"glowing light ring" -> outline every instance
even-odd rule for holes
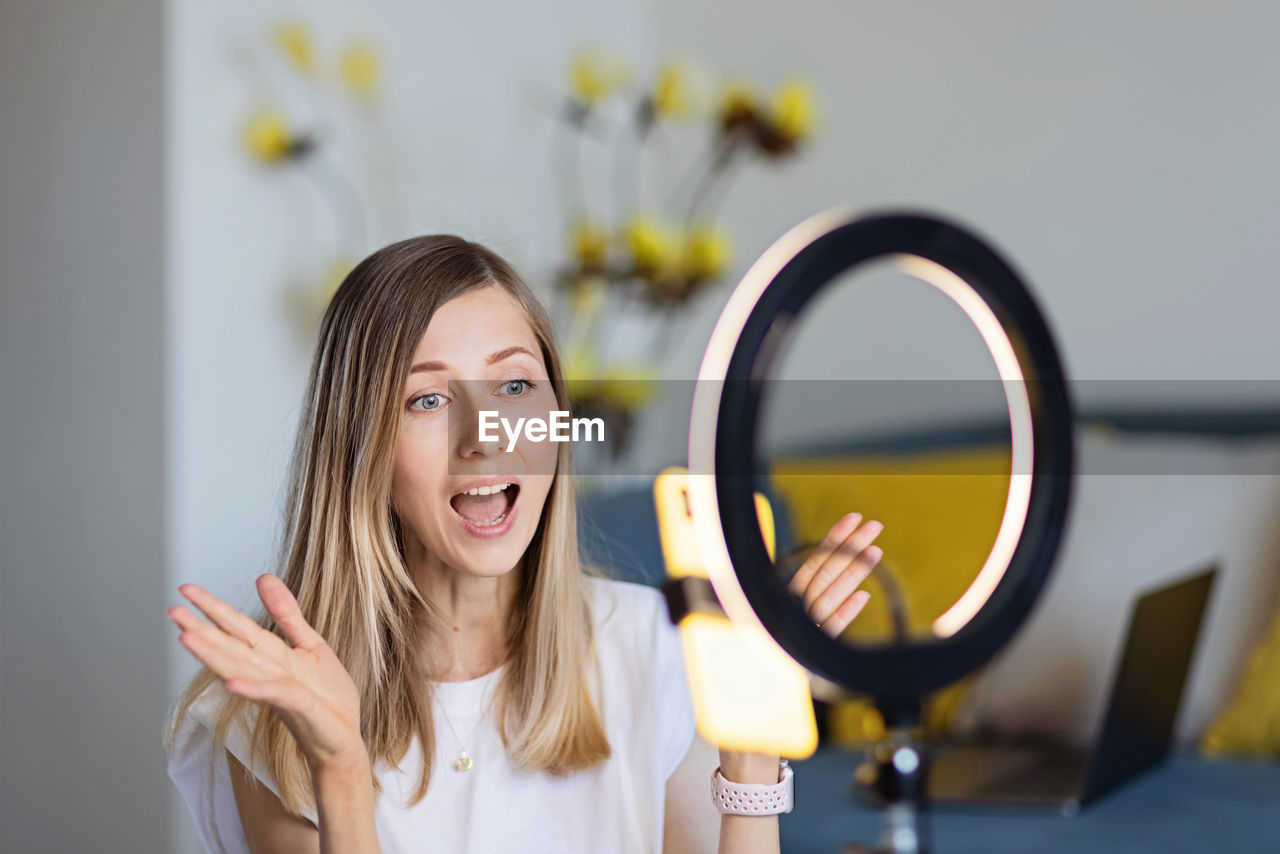
[[[935,620],[932,627],[936,636],[951,636],[976,615],[988,600],[1006,571],[1023,530],[1030,499],[1033,453],[1032,417],[1026,382],[1012,344],[992,310],[975,290],[953,272],[931,261],[914,256],[895,256],[904,270],[933,285],[956,303],[977,328],[995,362],[1003,386],[1010,415],[1011,441],[1011,468],[1008,498],[993,546],[973,582],[951,607]]]
[[[781,649],[759,619],[740,585],[729,554],[714,484],[714,461],[720,399],[718,385],[724,382],[730,359],[747,319],[766,289],[785,265],[805,246],[834,227],[855,218],[853,208],[841,208],[814,215],[789,230],[763,253],[749,269],[731,296],[714,327],[700,367],[692,404],[689,437],[689,483],[690,507],[709,578],[727,616],[744,631],[765,657]]]

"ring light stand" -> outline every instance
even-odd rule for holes
[[[886,735],[856,776],[882,807],[883,833],[877,850],[856,846],[846,851],[926,852],[920,819],[929,759],[917,732],[923,698],[987,662],[1023,623],[1045,583],[1060,542],[1069,503],[1073,457],[1072,417],[1063,371],[1047,325],[1020,276],[989,244],[951,221],[909,211],[858,216],[844,209],[813,216],[784,235],[749,269],[719,317],[700,368],[690,426],[688,496],[707,576],[720,607],[749,641],[763,651],[783,651],[810,672],[873,699],[885,720]],[[1010,417],[1012,462],[1007,503],[992,549],[967,591],[933,623],[928,641],[853,647],[828,636],[815,625],[775,571],[754,505],[751,473],[757,472],[756,431],[766,385],[803,309],[838,275],[868,262],[887,259],[939,289],[966,313],[981,335],[1000,374]]]

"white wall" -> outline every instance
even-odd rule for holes
[[[164,609],[163,378],[162,12],[161,0],[115,0],[99,3],[29,0],[0,4],[0,332],[0,659],[3,688],[0,722],[0,849],[8,853],[165,851],[170,817],[156,808],[168,786],[159,738],[167,692],[166,660],[171,639]]]
[[[992,238],[1031,282],[1061,339],[1071,374],[1080,379],[1278,378],[1280,363],[1272,325],[1280,295],[1264,282],[1278,213],[1273,153],[1280,142],[1280,117],[1271,109],[1280,60],[1271,43],[1280,8],[1265,2],[1034,2],[924,0],[912,3],[722,0],[694,4],[657,0],[659,50],[696,55],[717,70],[757,80],[769,88],[789,73],[805,74],[818,92],[821,126],[808,151],[777,169],[753,169],[728,195],[723,219],[738,239],[743,266],[794,223],[829,206],[850,204],[869,209],[920,205],[958,218]]]

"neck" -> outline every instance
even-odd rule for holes
[[[410,567],[417,588],[427,600],[433,604],[443,621],[443,637],[433,636],[420,624],[422,642],[431,646],[430,655],[426,656],[433,679],[437,681],[466,681],[487,674],[503,663],[507,657],[507,634],[512,607],[520,582],[520,566],[498,576],[479,576],[429,559]]]

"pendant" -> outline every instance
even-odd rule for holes
[[[471,768],[473,763],[472,758],[467,755],[465,751],[461,751],[458,758],[455,761],[455,769],[459,771],[465,771]]]

